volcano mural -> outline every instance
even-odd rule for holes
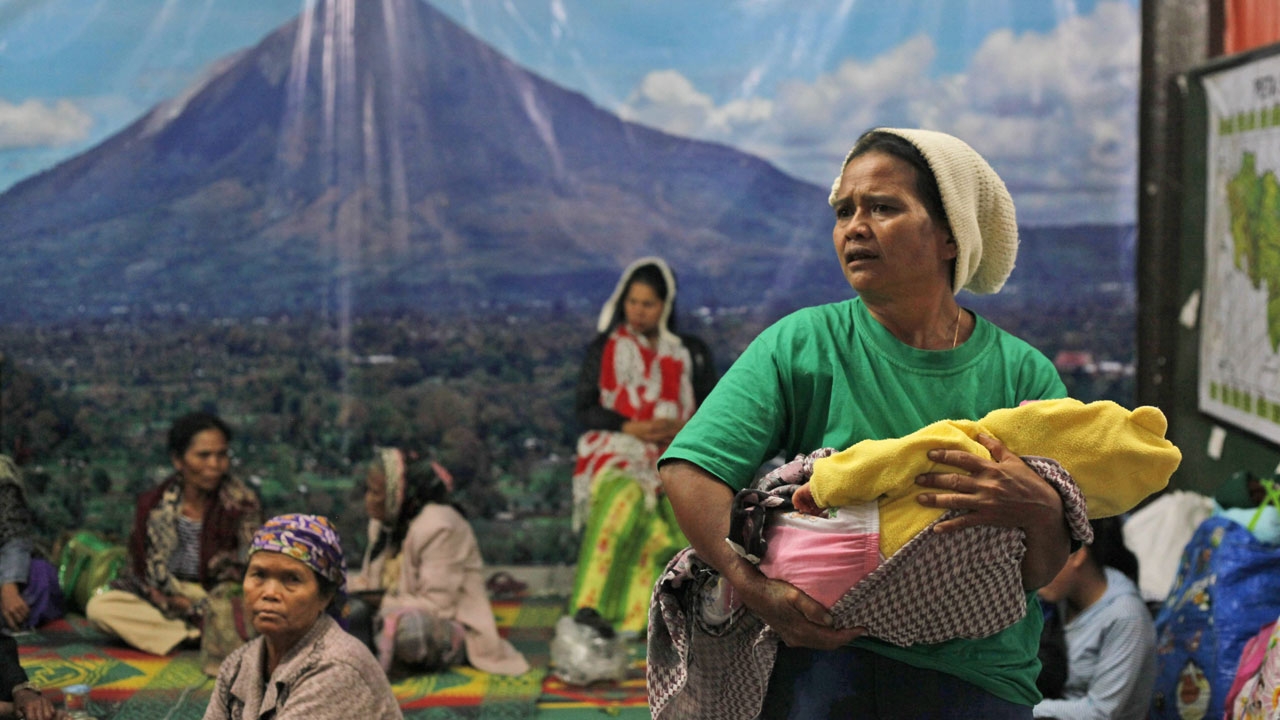
[[[842,279],[828,258],[828,213],[823,189],[787,176],[764,161],[720,145],[684,139],[630,123],[517,66],[419,0],[344,3],[336,0],[317,3],[252,48],[223,60],[198,84],[154,109],[102,144],[0,195],[0,237],[13,269],[0,280],[1,319],[62,317],[77,308],[90,315],[184,306],[206,316],[313,312],[348,303],[364,311],[410,308],[451,313],[484,305],[598,298],[628,258],[657,251],[681,269],[691,303],[760,304],[776,297],[789,305],[845,295]]]

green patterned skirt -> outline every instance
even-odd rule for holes
[[[646,509],[643,489],[624,471],[605,469],[598,474],[593,485],[590,509],[581,543],[570,611],[590,606],[620,631],[643,633],[647,627],[648,610],[654,584],[670,559],[689,543],[677,524],[669,499],[658,495],[655,510]]]

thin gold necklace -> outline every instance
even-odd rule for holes
[[[957,347],[958,343],[958,338],[960,326],[960,318],[962,309],[958,306],[956,319],[955,322],[955,333],[953,337],[953,350]]]

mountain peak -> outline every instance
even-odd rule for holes
[[[201,313],[230,315],[326,309],[343,302],[355,308],[434,307],[451,312],[481,303],[534,303],[563,296],[603,296],[619,269],[635,256],[660,252],[681,272],[683,297],[722,304],[761,303],[760,286],[786,305],[848,294],[837,269],[828,267],[828,224],[824,190],[786,176],[767,163],[724,146],[682,139],[621,120],[583,97],[524,70],[420,0],[321,0],[250,48],[217,61],[201,79],[101,144],[0,194],[0,238],[19,260],[0,290],[20,302],[22,316],[46,317],[185,304]]]

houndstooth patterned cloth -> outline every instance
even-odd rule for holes
[[[897,645],[930,644],[956,638],[981,638],[997,633],[1024,618],[1027,604],[1019,567],[1025,550],[1022,530],[984,526],[943,534],[932,533],[932,524],[848,592],[831,609],[837,628],[865,627],[869,635]],[[702,622],[702,602],[720,576],[688,547],[670,562],[655,586],[650,612],[647,677],[650,709],[655,719],[696,717],[711,720],[751,720],[760,712],[776,655],[778,635],[753,614],[740,607],[727,622],[712,628]],[[1028,457],[1022,459],[1060,492],[1073,538],[1083,543],[1093,540],[1083,496],[1069,474],[1051,459]],[[791,493],[795,485],[772,488],[771,492]],[[933,524],[957,515],[951,510]]]

